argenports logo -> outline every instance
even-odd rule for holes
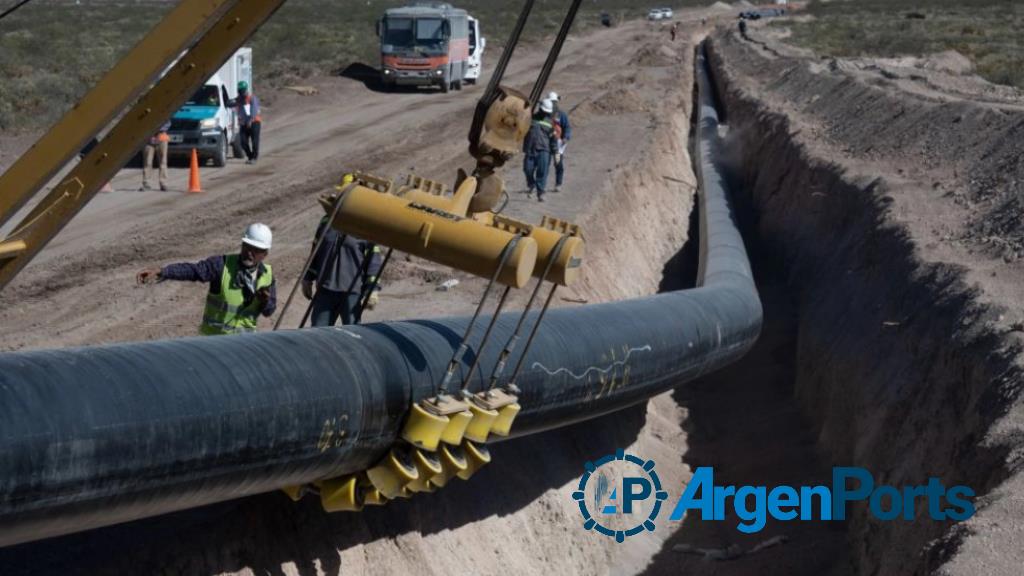
[[[668,493],[663,490],[653,460],[646,461],[618,450],[616,454],[606,456],[596,461],[585,463],[585,472],[581,478],[577,489],[572,496],[577,502],[584,519],[584,528],[614,538],[621,543],[628,536],[632,536],[646,530],[652,532],[663,502],[668,499]],[[592,503],[593,514],[588,502]]]
[[[668,520],[681,522],[688,511],[699,512],[701,521],[725,521],[728,507],[740,521],[735,528],[744,533],[757,533],[765,527],[769,518],[780,521],[845,521],[849,503],[866,501],[871,514],[881,521],[916,521],[920,513],[935,521],[966,520],[975,514],[973,489],[960,485],[947,489],[939,478],[932,477],[923,485],[898,487],[876,484],[873,475],[864,468],[840,467],[833,469],[831,486],[715,486],[713,467],[697,468],[674,508]],[[573,493],[584,519],[584,528],[614,537],[618,542],[645,530],[652,531],[663,503],[668,497],[654,468],[655,464],[621,451],[586,464],[578,489]]]

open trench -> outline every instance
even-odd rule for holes
[[[688,413],[686,462],[691,466],[715,466],[717,485],[829,485],[832,466],[858,466],[871,472],[877,485],[918,486],[937,476],[947,487],[965,483],[977,493],[978,516],[964,523],[931,520],[923,500],[917,501],[914,520],[881,521],[869,514],[866,502],[852,504],[847,522],[768,522],[766,529],[751,537],[734,530],[739,519],[730,514],[722,523],[686,521],[647,570],[651,574],[884,574],[973,573],[1019,574],[1019,497],[1021,458],[1019,340],[996,326],[1002,311],[982,303],[960,267],[926,258],[907,228],[893,217],[893,199],[902,189],[880,177],[859,177],[857,170],[806,145],[790,116],[766,105],[759,94],[740,85],[721,36],[709,41],[711,68],[728,129],[723,157],[730,167],[737,213],[750,251],[765,312],[765,326],[754,352],[725,370],[676,390],[675,397]],[[708,561],[709,554],[733,556],[773,537],[782,544],[724,562]],[[670,551],[675,544],[704,550],[689,555]]]

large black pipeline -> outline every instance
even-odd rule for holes
[[[185,339],[0,355],[0,544],[5,546],[217,502],[362,470],[374,464],[396,440],[411,402],[433,394],[468,320],[464,317],[373,324],[341,329],[311,329],[226,337]],[[752,346],[760,332],[762,312],[743,243],[731,216],[721,176],[710,160],[718,121],[699,66],[702,197],[702,221],[706,227],[702,285],[694,289],[621,302],[552,310],[538,334],[520,379],[522,411],[513,430],[517,436],[534,433],[619,410],[739,359]],[[506,313],[495,326],[495,342],[507,340],[517,317]],[[491,346],[480,366],[494,366],[499,346]],[[490,370],[479,370],[470,389],[482,388]]]

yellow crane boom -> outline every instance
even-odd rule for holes
[[[142,142],[154,133],[188,98],[212,74],[283,4],[284,0],[183,0],[72,109],[0,178],[0,227],[6,223],[54,177],[85,145],[127,107],[131,106],[107,134],[13,229],[6,238],[0,238],[0,289],[6,286],[21,269],[79,212],[134,154]],[[178,55],[182,56],[161,79],[160,74]]]

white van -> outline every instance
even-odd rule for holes
[[[481,36],[479,21],[471,16],[468,18],[469,24],[469,54],[466,72],[464,78],[465,82],[472,84],[476,84],[482,72],[482,59],[486,44],[486,39]]]

